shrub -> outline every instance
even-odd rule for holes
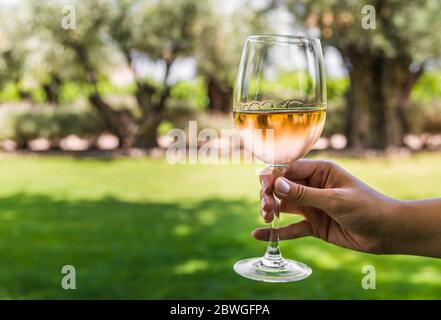
[[[327,79],[326,83],[327,89],[327,97],[329,102],[332,102],[341,100],[344,96],[348,88],[349,84],[349,78],[347,77],[341,77],[343,78],[333,79]]]
[[[418,134],[421,133],[441,133],[441,100],[424,103],[413,103],[406,109],[405,114],[406,120],[409,127],[409,132]]]
[[[435,72],[436,71],[429,71],[431,72],[424,73],[415,86],[412,90],[411,96],[413,101],[420,103],[424,103],[426,104],[431,101],[437,100],[441,95],[441,88],[439,84],[441,80],[441,74],[439,71]]]
[[[328,137],[334,134],[339,133],[344,133],[345,124],[346,118],[346,102],[344,98],[337,99],[339,100],[329,102],[327,112],[325,125],[324,130],[322,135]]]
[[[193,81],[181,81],[177,83],[172,87],[171,92],[171,98],[176,102],[191,107],[195,108],[199,110],[205,109],[208,104],[208,98],[206,89],[204,81],[201,77],[199,77]]]
[[[24,146],[29,141],[38,137],[42,137],[52,141],[57,140],[72,134],[82,137],[91,137],[99,135],[103,130],[99,118],[95,112],[89,108],[83,107],[72,107],[56,108],[46,105],[38,105],[31,107],[21,104],[12,104],[8,105],[4,105],[0,107],[0,139],[11,139],[17,142],[18,146]]]

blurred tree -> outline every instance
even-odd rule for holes
[[[209,103],[208,107],[210,111],[223,112],[229,112],[231,108],[233,89],[233,84],[236,74],[242,49],[247,36],[253,34],[266,33],[270,33],[270,27],[267,22],[267,18],[266,13],[275,7],[275,1],[271,0],[266,2],[258,8],[254,8],[251,4],[247,2],[243,4],[241,8],[230,14],[219,12],[219,8],[215,6],[211,6],[211,13],[202,17],[199,26],[199,30],[196,45],[196,56],[198,63],[198,71],[205,79]]]
[[[100,0],[86,1],[74,0],[67,4],[74,6],[77,20],[75,29],[65,29],[61,27],[62,5],[68,2],[57,0],[43,2],[35,0],[31,2],[34,24],[44,42],[54,46],[61,45],[65,53],[64,65],[77,66],[79,70],[74,74],[90,85],[89,100],[102,116],[107,129],[118,137],[122,147],[153,147],[157,145],[157,129],[163,118],[172,85],[169,78],[171,69],[177,58],[192,54],[195,36],[194,26],[204,7],[204,2],[193,0],[166,0],[162,1],[146,0],[120,0],[104,1]],[[135,113],[124,109],[115,109],[101,96],[98,84],[100,78],[104,78],[108,73],[109,65],[125,63],[132,71],[136,86],[135,95],[138,108]],[[143,76],[139,71],[139,64],[147,61],[163,65],[163,80],[159,83]],[[48,54],[54,51],[48,50]]]
[[[82,82],[84,75],[81,67],[75,59],[75,53],[67,49],[56,39],[49,32],[49,35],[45,29],[36,27],[32,32],[32,36],[27,36],[31,43],[26,60],[26,64],[27,76],[32,78],[34,83],[38,84],[43,89],[46,101],[56,106],[59,105],[62,85],[66,82]],[[32,26],[32,18],[29,25]]]
[[[130,146],[133,127],[130,113],[126,110],[115,110],[105,103],[100,94],[98,86],[98,78],[105,67],[112,53],[111,46],[105,33],[105,29],[109,12],[109,7],[105,2],[100,0],[83,2],[75,1],[68,3],[75,8],[76,28],[72,29],[63,28],[61,22],[63,18],[63,6],[66,2],[54,0],[52,1],[30,1],[30,9],[32,13],[31,22],[36,32],[40,44],[46,44],[48,50],[42,50],[40,60],[49,62],[52,67],[48,69],[51,75],[51,68],[57,66],[56,60],[51,64],[52,53],[56,51],[61,61],[61,66],[72,67],[78,70],[79,79],[91,85],[91,90],[88,94],[90,102],[94,105],[101,116],[107,129],[119,138],[121,146],[126,147]],[[60,48],[61,52],[55,49]]]
[[[138,130],[135,140],[135,144],[140,147],[149,147],[156,146],[157,130],[165,115],[166,105],[173,85],[170,81],[170,71],[178,58],[193,55],[196,32],[195,28],[199,18],[207,13],[206,5],[203,1],[193,0],[131,1],[115,1],[114,11],[109,22],[111,36],[116,45],[120,50],[135,79],[136,87],[135,95],[141,114],[138,124]],[[143,59],[161,65],[163,70],[161,83],[157,84],[149,79],[142,76],[136,62]]]
[[[17,89],[21,99],[32,102],[32,97],[30,93],[24,85],[23,81],[26,69],[26,59],[29,53],[29,41],[16,41],[16,39],[26,39],[27,30],[27,26],[24,22],[27,17],[23,14],[11,15],[12,10],[16,10],[16,6],[5,6],[0,8],[0,87],[8,83],[13,83]]]
[[[28,76],[32,77],[33,81],[41,86],[45,94],[46,101],[56,106],[60,101],[60,92],[63,84],[66,80],[73,81],[81,81],[81,75],[79,66],[73,62],[73,53],[64,49],[63,45],[55,41],[51,38],[44,34],[39,34],[40,29],[36,29],[31,38],[31,45],[30,50],[26,58],[27,62],[26,67]]]
[[[383,149],[391,145],[402,146],[406,126],[403,109],[408,105],[411,89],[424,71],[425,61],[439,56],[441,47],[441,34],[437,31],[441,26],[439,15],[441,8],[441,2],[437,0],[417,1],[383,0],[360,1],[332,0],[315,1],[311,0],[291,1],[287,0],[286,5],[298,21],[310,28],[319,30],[325,45],[330,45],[339,49],[347,65],[351,81],[347,96],[347,109],[346,132],[350,146]],[[362,12],[364,5],[372,5],[375,9],[375,29],[363,29],[361,20],[371,12],[365,8]]]

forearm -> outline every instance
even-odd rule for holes
[[[397,206],[391,214],[392,219],[389,219],[389,230],[394,230],[390,234],[385,241],[385,253],[406,254],[436,257],[441,258],[441,198],[409,201],[397,201]]]

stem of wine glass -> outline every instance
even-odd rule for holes
[[[270,234],[267,249],[265,254],[262,260],[263,265],[267,267],[276,268],[283,266],[284,262],[280,251],[279,244],[279,224],[280,204],[280,200],[275,197],[276,204],[275,209],[273,213],[274,217],[271,223]],[[279,177],[283,175],[288,165],[270,165],[271,170],[272,168],[272,173],[275,178]]]

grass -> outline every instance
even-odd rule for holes
[[[49,298],[64,299],[114,298],[153,299],[171,298],[240,299],[437,299],[441,298],[441,260],[407,256],[378,256],[354,252],[336,247],[312,238],[307,238],[281,244],[284,256],[308,263],[313,269],[312,277],[301,282],[286,284],[271,284],[255,282],[241,278],[233,272],[232,265],[237,259],[261,255],[266,245],[251,239],[250,230],[262,224],[258,217],[258,186],[255,165],[170,165],[163,161],[130,159],[104,160],[43,157],[0,157],[0,298],[7,299]],[[441,194],[441,155],[416,155],[404,160],[377,160],[333,159],[374,187],[392,196],[409,199],[437,196]],[[76,290],[62,290],[61,285],[61,267],[69,264],[75,266],[77,275]],[[361,286],[363,265],[373,265],[376,269],[376,290],[363,290]],[[283,222],[288,223],[292,217],[285,217]]]

